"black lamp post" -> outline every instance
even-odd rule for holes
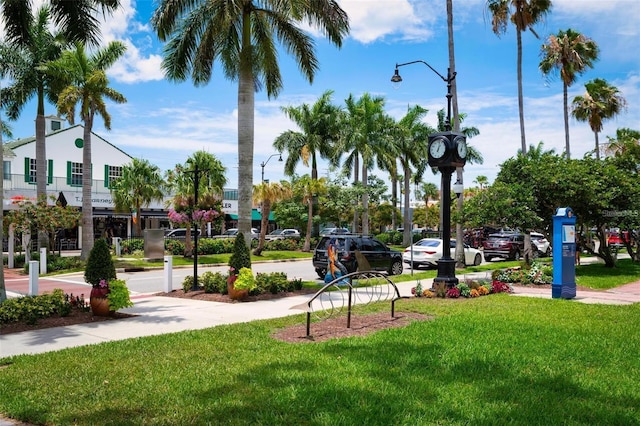
[[[198,291],[198,276],[197,272],[198,258],[198,231],[197,222],[193,218],[193,211],[192,214],[192,224],[194,232],[194,266],[193,264],[194,278],[192,287],[192,291]],[[200,179],[200,175],[204,173],[208,173],[208,170],[204,169],[199,169],[197,164],[195,164],[194,169],[189,171],[185,171],[185,173],[193,174],[192,178],[194,183],[194,200],[193,207],[194,211],[197,207],[198,199],[199,194],[198,194]]]
[[[442,233],[443,245],[443,256],[438,262],[438,273],[434,281],[434,286],[439,283],[444,283],[449,289],[459,283],[455,275],[455,260],[451,258],[451,176],[457,167],[462,167],[466,162],[467,149],[465,136],[461,133],[451,132],[451,85],[456,76],[449,67],[446,78],[426,62],[421,60],[404,63],[396,64],[395,72],[391,79],[394,84],[402,83],[402,78],[399,74],[398,68],[407,65],[421,63],[425,65],[447,83],[447,116],[445,124],[446,131],[429,135],[428,162],[431,167],[437,167],[441,173],[441,199],[443,227]]]
[[[266,165],[269,161],[272,158],[276,156],[280,156],[279,157],[278,161],[281,162],[283,161],[281,153],[275,153],[277,154],[273,154],[265,161],[261,162],[261,182],[265,183],[264,174],[264,169]]]

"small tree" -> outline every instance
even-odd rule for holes
[[[100,280],[103,279],[108,282],[116,279],[116,274],[115,267],[112,260],[109,248],[105,239],[100,237],[95,243],[91,251],[90,251],[84,276],[85,281],[95,286],[99,284]]]
[[[247,246],[243,234],[239,232],[235,238],[233,254],[230,258],[229,262],[230,270],[231,268],[230,274],[237,275],[242,267],[251,268],[251,261],[249,248]]]

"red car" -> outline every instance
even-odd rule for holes
[[[629,238],[629,232],[625,231],[621,233],[615,232],[611,233],[607,240],[607,244],[610,246],[622,246],[630,241]]]

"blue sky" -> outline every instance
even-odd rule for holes
[[[256,93],[255,124],[254,183],[260,181],[261,163],[275,153],[272,143],[279,134],[295,127],[281,112],[280,107],[314,103],[325,90],[334,90],[333,102],[341,106],[350,93],[359,98],[365,92],[385,97],[386,111],[396,118],[402,117],[409,106],[418,104],[429,109],[425,122],[435,126],[437,110],[446,108],[446,83],[423,64],[401,67],[402,85],[396,90],[390,82],[396,63],[424,60],[445,76],[448,62],[445,0],[338,0],[350,17],[351,32],[340,50],[320,38],[316,39],[320,69],[311,85],[303,79],[292,59],[283,52],[280,59],[284,88],[278,98],[269,100],[264,92]],[[218,66],[209,85],[197,88],[190,82],[172,83],[165,80],[160,67],[162,47],[148,22],[156,3],[150,0],[121,0],[124,10],[104,21],[103,41],[122,40],[128,45],[127,55],[109,71],[112,86],[128,98],[127,104],[108,106],[112,116],[112,131],[106,131],[100,118],[96,120],[94,131],[132,156],[146,159],[165,170],[185,161],[194,151],[202,149],[215,155],[227,166],[228,188],[237,186],[237,84],[225,80]],[[628,110],[605,124],[599,140],[603,142],[620,127],[640,128],[640,3],[635,0],[554,0],[551,14],[536,29],[540,40],[530,32],[523,33],[523,70],[527,145],[543,142],[546,149],[564,150],[562,84],[558,77],[546,78],[539,72],[540,47],[550,34],[571,28],[593,39],[601,49],[600,60],[569,89],[569,100],[585,92],[584,84],[593,78],[603,78],[619,89],[628,102]],[[454,0],[454,14],[458,101],[460,111],[467,114],[465,124],[477,127],[481,134],[468,141],[484,155],[484,164],[465,167],[465,186],[472,186],[475,178],[481,174],[494,181],[500,163],[515,155],[520,146],[517,96],[515,31],[511,28],[499,38],[492,32],[484,0]],[[587,124],[570,119],[572,158],[578,158],[594,148],[594,135]],[[15,137],[34,136],[35,102],[23,109],[20,120],[11,123]],[[265,167],[265,177],[273,181],[285,178],[281,164],[273,157]],[[301,175],[311,171],[301,163],[296,172]],[[439,183],[439,176],[428,175],[425,180]],[[55,114],[55,106],[48,105],[46,114]],[[319,173],[326,176],[329,172],[325,163]]]

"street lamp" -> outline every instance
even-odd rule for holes
[[[261,162],[261,180],[263,184],[265,182],[264,175],[264,169],[266,165],[269,161],[272,158],[276,156],[280,156],[279,157],[278,161],[281,162],[283,161],[281,153],[276,153],[272,155],[265,161]]]
[[[407,65],[421,63],[425,65],[447,83],[447,116],[445,124],[446,131],[428,135],[428,162],[431,167],[437,167],[441,173],[441,203],[443,228],[442,232],[443,244],[443,251],[442,258],[438,260],[438,272],[434,282],[434,288],[438,283],[443,283],[449,288],[453,287],[459,283],[455,275],[455,269],[456,261],[451,257],[451,176],[457,167],[463,167],[466,162],[467,151],[466,138],[463,134],[451,131],[451,85],[456,76],[449,67],[446,78],[426,62],[422,60],[417,60],[396,65],[394,74],[391,79],[395,86],[402,82],[398,68]]]

